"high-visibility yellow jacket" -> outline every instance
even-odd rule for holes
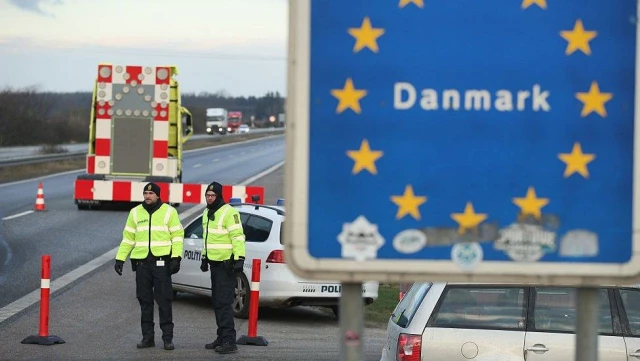
[[[123,237],[115,259],[124,261],[129,254],[131,259],[145,259],[148,255],[149,250],[156,257],[171,255],[171,257],[181,257],[183,252],[184,229],[181,223],[176,209],[168,204],[164,203],[150,216],[143,206],[139,205],[135,207],[130,211],[123,233]]]
[[[204,243],[203,246],[203,256],[210,260],[219,261],[229,260],[233,253],[235,259],[241,257],[245,257],[245,237],[238,210],[228,204],[225,204],[217,210],[213,222],[207,217],[208,209],[205,208],[202,218]]]

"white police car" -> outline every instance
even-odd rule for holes
[[[289,307],[301,305],[310,306],[323,306],[331,308],[337,317],[341,291],[340,282],[329,281],[303,280],[294,275],[285,263],[283,239],[285,216],[284,200],[280,198],[275,206],[241,203],[239,199],[231,199],[229,203],[239,211],[246,239],[246,258],[243,273],[237,278],[236,295],[233,306],[235,318],[247,318],[249,310],[250,286],[253,259],[257,258],[261,259],[259,298],[260,307]],[[185,227],[184,252],[180,272],[172,276],[173,289],[176,291],[211,296],[209,272],[203,273],[200,268],[203,245],[201,216],[198,216]],[[378,296],[378,282],[364,282],[363,287],[363,299],[366,305],[374,302]]]

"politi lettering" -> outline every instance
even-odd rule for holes
[[[341,291],[341,285],[322,285],[321,288],[320,292],[336,293],[340,293]],[[363,285],[362,290],[363,293],[367,292],[366,291],[366,289]]]
[[[201,260],[201,256],[202,256],[200,251],[186,250],[184,250],[184,254],[183,258],[185,259],[199,261]]]

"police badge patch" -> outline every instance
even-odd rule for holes
[[[238,214],[234,214],[233,216],[235,224],[239,224],[240,222]]]

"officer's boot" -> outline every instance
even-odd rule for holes
[[[144,348],[155,347],[155,343],[154,339],[150,338],[143,338],[141,342],[137,344],[137,348],[142,349],[140,348]]]
[[[217,339],[210,343],[207,343],[205,346],[206,349],[214,349],[214,350],[218,347],[222,345],[222,340],[219,338],[217,338]]]
[[[226,354],[233,353],[237,352],[237,347],[235,344],[228,341],[224,341],[223,344],[215,348],[215,352],[222,354]]]

